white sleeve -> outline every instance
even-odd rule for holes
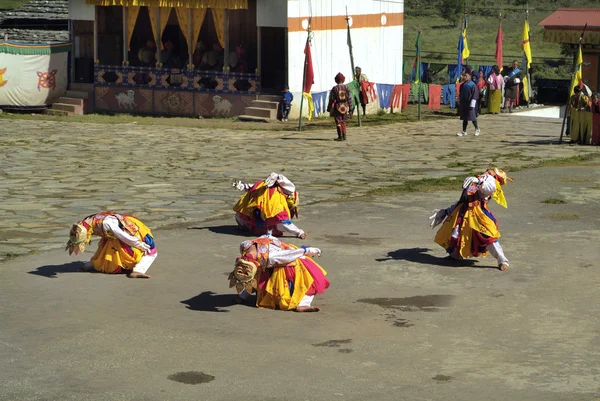
[[[299,248],[300,249],[288,250],[269,250],[268,265],[269,269],[275,266],[284,266],[292,262],[301,257],[305,254],[305,249]]]
[[[478,189],[481,194],[487,197],[487,196],[491,196],[496,190],[496,180],[493,176],[486,174],[480,178],[480,182],[478,185]]]
[[[103,219],[102,226],[104,231],[112,233],[116,238],[127,244],[131,246],[137,247],[141,241],[136,237],[130,235],[122,230],[119,226],[119,222],[117,218],[113,216],[108,216]]]
[[[280,230],[284,230],[295,235],[296,237],[300,237],[304,232],[304,231],[291,222],[289,223],[283,223],[277,224],[277,228]]]
[[[283,175],[279,173],[277,180],[277,182],[284,192],[288,195],[292,195],[295,191],[295,185],[287,178]]]
[[[476,100],[474,99],[473,98],[470,102],[470,103],[469,107],[474,108],[476,105]]]

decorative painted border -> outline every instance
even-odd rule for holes
[[[99,86],[112,86],[132,88],[163,89],[177,91],[200,91],[212,93],[253,94],[259,92],[260,88],[259,78],[256,74],[240,73],[229,73],[210,71],[204,71],[181,69],[163,69],[146,67],[114,66],[96,65],[94,68],[94,85]],[[207,78],[215,80],[217,85],[215,89],[207,89],[202,87],[199,82],[202,78]],[[180,75],[183,83],[179,86],[170,86],[167,80],[172,75]],[[248,81],[250,87],[245,91],[239,90],[235,87],[235,83],[242,80]],[[138,84],[133,79],[140,74],[146,75],[149,80],[148,84]],[[118,78],[113,82],[107,82],[104,76],[108,73],[114,73]]]

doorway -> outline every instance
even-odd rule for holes
[[[287,28],[271,27],[260,27],[260,63],[261,67],[260,71],[261,93],[270,94],[281,94],[284,86],[288,84],[287,51]]]

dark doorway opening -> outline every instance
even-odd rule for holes
[[[287,29],[274,27],[260,27],[261,65],[261,93],[280,94],[287,83],[287,75],[288,71],[287,64]]]

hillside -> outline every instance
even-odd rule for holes
[[[525,6],[521,0],[467,0],[465,8],[467,12],[468,26],[468,43],[471,55],[468,62],[473,65],[494,65],[495,42],[499,21],[498,15],[502,14],[502,28],[504,37],[503,50],[504,65],[515,59],[522,60],[521,40],[525,16]],[[404,59],[412,63],[415,56],[415,44],[418,30],[422,28],[422,62],[445,63],[457,63],[457,45],[460,32],[460,23],[453,27],[450,21],[441,17],[441,9],[448,0],[406,0],[405,13]],[[536,77],[561,78],[570,79],[572,58],[561,53],[561,45],[543,42],[543,28],[536,25],[558,8],[563,7],[586,8],[590,7],[598,8],[600,2],[596,0],[566,0],[562,1],[548,0],[534,0],[529,2],[529,18],[533,64]],[[457,15],[456,21],[462,21],[462,12]]]

